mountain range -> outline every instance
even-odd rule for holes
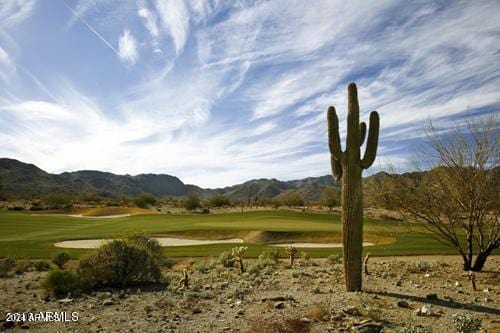
[[[213,189],[207,189],[194,185],[184,183],[178,178],[172,175],[162,174],[117,175],[113,173],[87,170],[54,174],[49,173],[32,164],[24,163],[14,159],[0,158],[0,190],[3,195],[9,195],[19,197],[42,197],[46,195],[57,193],[72,195],[80,195],[84,193],[91,193],[106,197],[127,197],[136,196],[142,193],[150,193],[158,197],[164,197],[168,196],[179,197],[195,192],[204,197],[208,197],[219,194],[224,195],[233,200],[245,201],[257,198],[271,198],[289,192],[298,192],[307,200],[319,200],[322,189],[326,187],[339,187],[338,183],[329,175],[318,177],[310,177],[298,180],[282,181],[275,179],[256,179],[228,187]]]

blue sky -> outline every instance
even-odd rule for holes
[[[380,170],[389,162],[404,169],[412,158],[412,146],[423,137],[423,125],[429,117],[444,129],[474,113],[482,115],[498,111],[500,104],[500,2],[494,1],[238,1],[178,0],[174,1],[56,0],[52,1],[0,0],[0,156],[14,158],[35,164],[49,172],[95,169],[123,174],[164,173],[176,175],[185,182],[207,187],[225,186],[256,178],[292,179],[330,174],[326,134],[326,108],[335,104],[341,120],[342,138],[345,134],[346,86],[352,80],[358,84],[362,119],[366,121],[370,111],[378,109],[381,119],[379,154],[370,172]]]

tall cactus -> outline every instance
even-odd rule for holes
[[[375,160],[378,142],[379,126],[379,114],[375,111],[371,112],[369,130],[364,156],[361,159],[360,147],[365,140],[367,127],[364,122],[359,123],[359,108],[356,83],[350,83],[348,87],[348,104],[347,127],[346,149],[342,151],[339,132],[338,118],[334,107],[330,106],[327,113],[329,149],[331,154],[331,164],[332,172],[337,181],[342,181],[342,207],[344,272],[347,291],[360,291],[362,286],[362,250],[363,228],[363,203],[362,180],[362,170],[370,167]]]

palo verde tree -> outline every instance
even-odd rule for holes
[[[500,223],[498,218],[500,210],[500,138],[497,118],[492,116],[482,119],[469,119],[465,125],[448,128],[444,131],[437,128],[430,121],[426,127],[427,144],[418,158],[417,173],[402,175],[392,175],[375,188],[378,201],[387,208],[394,209],[419,222],[435,236],[437,240],[456,249],[463,259],[463,269],[467,271],[481,271],[489,255],[500,246]]]
[[[362,250],[363,228],[363,205],[362,170],[370,167],[375,160],[378,142],[379,126],[379,116],[376,111],[370,112],[370,122],[365,153],[361,159],[360,147],[365,140],[367,129],[366,123],[359,121],[359,107],[356,83],[350,83],[348,87],[348,104],[347,127],[346,149],[342,151],[339,132],[338,119],[334,106],[329,106],[327,115],[329,148],[331,155],[331,165],[333,176],[342,183],[342,200],[343,248],[344,268],[346,287],[347,291],[360,291],[362,287]]]

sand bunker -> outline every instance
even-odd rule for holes
[[[295,242],[297,243],[287,243],[271,244],[271,246],[283,247],[292,246],[299,248],[338,248],[344,246],[340,243],[301,243]],[[363,242],[363,246],[374,246],[375,244],[368,242]]]
[[[195,239],[175,238],[159,237],[161,238],[155,238],[160,244],[162,246],[178,246],[201,245],[213,244],[234,243],[243,243],[244,241],[239,238],[235,238],[216,240],[199,240]],[[106,239],[90,239],[86,240],[77,240],[65,241],[59,242],[54,244],[55,247],[65,248],[86,249],[90,249],[97,248],[112,240]]]
[[[118,214],[112,215],[94,216],[88,216],[80,214],[76,214],[68,215],[66,215],[72,217],[85,218],[96,218],[100,219],[107,218],[115,218],[128,217],[132,215],[128,213],[126,214]]]
[[[204,240],[180,238],[162,237],[154,238],[159,242],[161,246],[178,246],[201,245],[213,244],[236,243],[245,243],[241,238],[233,238],[217,240]],[[86,249],[92,249],[97,248],[110,241],[109,239],[88,239],[86,240],[74,240],[58,242],[53,245],[56,247],[63,248]],[[271,246],[283,247],[290,246],[294,246],[300,248],[337,248],[342,247],[342,243],[281,243],[277,244],[271,244]],[[364,241],[363,246],[373,246],[373,243],[365,242]]]

